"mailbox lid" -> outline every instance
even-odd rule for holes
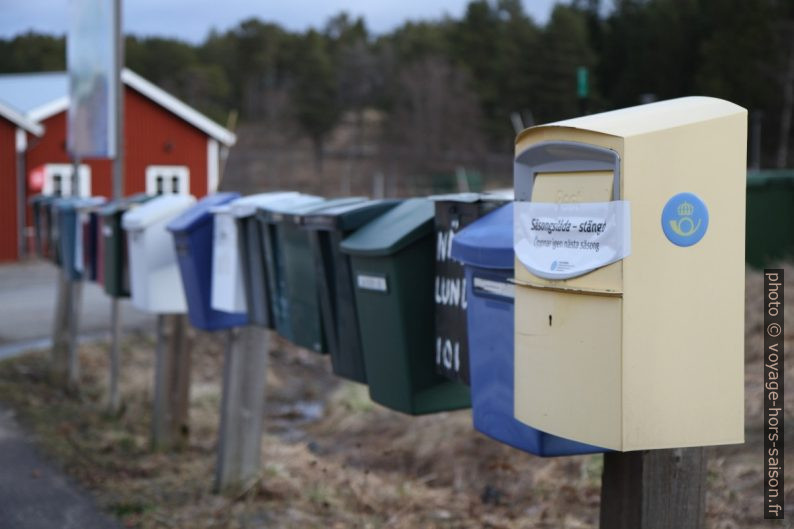
[[[691,96],[662,101],[595,114],[527,128],[516,137],[516,144],[520,143],[528,134],[546,129],[561,127],[595,132],[622,138],[645,135],[665,130],[729,116],[738,112],[747,112],[743,108],[731,102],[716,98],[701,96]]]
[[[514,265],[513,232],[513,203],[508,203],[489,213],[461,230],[454,238],[452,244],[452,257],[466,265],[470,265],[490,269],[513,269]]]
[[[105,197],[99,196],[93,196],[91,197],[70,197],[59,200],[56,207],[62,212],[75,211],[86,211],[103,205],[106,201]]]
[[[368,256],[383,256],[392,255],[432,232],[435,218],[435,209],[433,201],[425,198],[416,198],[407,200],[358,230],[344,240],[341,245],[342,251],[351,255]]]
[[[136,208],[125,213],[122,218],[122,227],[126,230],[136,230],[143,229],[180,212],[195,202],[197,200],[191,195],[161,195],[148,201]]]
[[[345,232],[357,229],[402,202],[395,199],[381,200],[367,200],[350,204],[333,206],[305,215],[302,223],[306,228],[315,230],[340,231]]]
[[[150,200],[154,196],[144,193],[139,193],[113,200],[104,205],[98,211],[99,216],[108,216],[119,213],[122,213],[132,207]]]
[[[203,198],[192,207],[174,219],[167,225],[167,229],[176,234],[182,234],[196,229],[200,226],[208,222],[212,222],[212,209],[216,206],[226,204],[239,197],[239,193],[233,192],[223,192],[210,195]]]
[[[303,194],[296,194],[296,196],[286,197],[280,200],[259,204],[257,212],[257,220],[264,222],[279,222],[283,221],[285,216],[294,212],[303,210],[310,211],[315,208],[326,202],[325,198],[313,195]]]
[[[231,205],[232,214],[236,217],[240,218],[254,215],[259,207],[279,201],[291,199],[302,195],[297,192],[286,192],[278,191],[274,192],[261,193],[242,197],[234,201]]]
[[[342,197],[323,201],[323,202],[294,207],[289,209],[283,213],[276,213],[274,216],[284,222],[303,226],[308,216],[325,211],[333,208],[348,207],[368,201],[366,197]]]

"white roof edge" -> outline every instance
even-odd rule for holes
[[[66,95],[31,110],[26,114],[28,118],[35,121],[41,121],[68,109],[69,103],[69,96]]]
[[[0,101],[0,115],[9,121],[21,128],[37,136],[42,136],[44,131],[44,127],[29,117],[24,116],[24,115],[3,103]]]
[[[165,91],[129,69],[125,68],[122,72],[122,80],[124,84],[137,91],[143,95],[226,146],[233,146],[236,142],[236,135],[232,132],[218,124]],[[27,113],[27,119],[35,122],[43,120],[68,109],[70,96],[66,95],[36,108]]]
[[[121,75],[124,83],[173,113],[200,130],[227,146],[233,145],[236,141],[236,135],[232,132],[218,124],[165,91],[145,79],[128,68],[124,68]]]

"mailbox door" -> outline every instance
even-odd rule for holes
[[[340,231],[317,230],[312,232],[312,247],[315,259],[315,271],[318,280],[320,295],[320,306],[323,318],[323,324],[334,373],[347,379],[366,384],[366,373],[356,312],[356,303],[350,258],[339,250],[343,235]]]
[[[284,264],[285,280],[289,302],[291,332],[295,344],[319,352],[327,352],[320,312],[318,293],[317,277],[315,273],[309,237],[309,233],[296,225],[284,223],[281,227],[283,232],[284,250]]]
[[[436,202],[435,224],[436,236],[434,296],[435,306],[435,364],[439,373],[450,379],[469,384],[469,359],[466,316],[467,304],[465,273],[462,265],[451,258],[450,253],[453,238],[456,233],[500,203],[495,201],[485,202],[478,200],[474,202],[442,201]]]
[[[622,430],[621,413],[622,261],[617,261],[580,276],[564,280],[549,280],[534,275],[516,258],[515,367],[515,417],[533,428],[575,441],[608,448],[620,448]],[[516,198],[536,202],[564,204],[609,202],[620,197],[620,161],[616,154],[605,149],[583,145],[572,145],[561,142],[562,151],[555,151],[554,144],[537,147],[533,156],[541,151],[541,159],[519,154],[516,165]],[[529,179],[521,163],[533,165]]]
[[[290,328],[287,310],[287,302],[284,290],[283,268],[281,264],[281,243],[279,231],[274,223],[260,221],[265,260],[265,275],[269,297],[270,320],[269,327],[277,330],[280,335],[291,340]]]
[[[413,199],[403,203],[354,233],[341,244],[342,251],[351,255],[358,316],[368,382],[372,399],[395,410],[413,414],[421,414],[470,407],[469,390],[465,385],[445,379],[435,372],[433,349],[435,320],[433,293],[435,239],[433,233],[434,206],[429,200]]]
[[[622,298],[616,296],[604,296],[518,287],[516,291],[516,324],[522,327],[516,333],[515,356],[515,418],[539,430],[576,441],[609,448],[619,448],[621,441],[621,339]]]
[[[238,248],[238,241],[237,224],[230,212],[215,214],[214,225],[212,263],[211,305],[213,309],[231,313],[246,313],[245,297],[243,286],[241,263]]]
[[[250,321],[255,324],[266,327],[270,324],[271,318],[269,311],[269,295],[265,275],[264,250],[262,244],[261,227],[253,215],[241,219],[238,224],[243,226],[241,234],[245,242],[244,250],[245,260],[243,264],[243,283],[247,310]]]

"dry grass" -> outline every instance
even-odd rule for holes
[[[541,459],[493,442],[472,430],[468,411],[413,418],[372,405],[364,387],[332,378],[326,359],[276,340],[268,374],[267,416],[262,477],[255,487],[236,499],[212,495],[222,360],[220,336],[201,334],[194,340],[191,409],[191,434],[189,448],[179,453],[159,454],[149,451],[149,427],[154,357],[152,340],[145,336],[128,336],[124,348],[123,383],[125,410],[116,418],[103,414],[107,366],[107,344],[87,345],[81,351],[84,381],[78,394],[67,394],[46,383],[46,354],[35,353],[0,364],[0,399],[13,405],[39,440],[44,450],[96,493],[101,504],[131,528],[238,528],[260,527],[313,528],[593,528],[597,526],[602,459],[599,455]],[[756,272],[747,273],[746,380],[747,443],[710,449],[706,526],[713,529],[766,527],[761,518],[762,489],[761,472],[762,277]],[[787,316],[787,348],[791,352],[794,323],[791,310]],[[788,291],[794,293],[794,268],[787,267]],[[786,383],[793,384],[794,365],[788,362]],[[786,397],[789,420],[794,407],[791,394]],[[793,485],[785,490],[791,506]]]

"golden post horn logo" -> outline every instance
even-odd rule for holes
[[[678,206],[677,211],[679,218],[677,219],[672,219],[669,221],[671,229],[680,236],[684,237],[688,237],[696,233],[701,226],[702,220],[698,219],[697,224],[691,217],[694,211],[694,206],[688,202],[683,202]]]

